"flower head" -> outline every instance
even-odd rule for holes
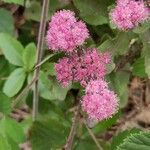
[[[89,37],[89,33],[87,28],[84,22],[80,21],[77,21],[76,17],[75,19],[75,13],[69,10],[62,10],[55,13],[50,22],[49,25],[46,38],[49,49],[51,49],[55,51],[60,51],[71,52],[78,46],[83,44],[86,38],[87,39]]]
[[[138,24],[143,22],[148,19],[149,15],[149,9],[146,7],[145,6],[143,1],[139,0],[140,1],[130,0],[118,0],[117,3],[116,7],[110,12],[110,16],[113,24],[117,26],[119,29],[124,30],[131,29],[137,26],[138,26]]]
[[[57,78],[63,85],[72,81],[79,82],[82,86],[86,86],[89,81],[91,80],[103,78],[106,74],[106,64],[110,62],[110,57],[109,53],[98,53],[97,49],[95,48],[91,48],[93,49],[87,49],[87,51],[83,53],[82,53],[79,57],[77,53],[74,53],[70,55],[66,58],[61,59],[56,65],[55,67],[57,75]]]
[[[87,113],[90,119],[100,121],[104,119],[110,118],[111,116],[117,112],[118,108],[118,99],[115,93],[112,91],[108,89],[108,85],[107,82],[101,79],[100,80],[96,80],[90,81],[86,88],[86,93],[83,97],[82,102],[81,100],[83,110]]]

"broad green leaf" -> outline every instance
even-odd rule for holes
[[[30,130],[30,139],[32,146],[32,150],[47,150],[60,148],[64,145],[66,141],[66,137],[68,136],[68,127],[64,126],[62,122],[54,120],[49,117],[48,118],[46,117],[44,118],[43,116],[43,119],[39,121],[34,122],[33,125]]]
[[[2,49],[2,51],[5,57],[10,63],[15,65],[18,66],[23,66],[22,55],[24,49],[20,42],[15,39],[9,35],[4,33],[0,33],[0,49]]]
[[[145,71],[150,79],[150,43],[145,42],[143,48],[143,50],[145,58]]]
[[[3,91],[7,96],[12,97],[14,96],[19,92],[23,85],[26,78],[26,74],[23,68],[19,68],[15,70],[10,74],[10,75],[4,85],[3,90]]]
[[[132,134],[126,138],[123,142],[123,143],[120,144],[117,148],[117,150],[150,150],[150,132],[142,132],[138,133]]]
[[[5,114],[9,114],[11,111],[11,102],[10,98],[5,95],[4,93],[0,92],[0,112],[4,113]]]
[[[19,123],[12,119],[7,117],[4,117],[0,122],[0,129],[1,127],[0,134],[1,134],[5,137],[6,137],[8,141],[12,141],[11,140],[15,143],[19,144],[23,142],[25,138],[23,131],[23,130],[20,125]]]
[[[112,150],[116,150],[118,145],[120,145],[124,140],[126,138],[132,134],[134,133],[138,133],[141,131],[138,129],[134,128],[130,130],[126,130],[120,133],[112,138],[111,149]]]
[[[0,19],[1,17],[0,22],[0,32],[5,32],[6,33],[13,34],[14,30],[14,23],[13,18],[10,12],[2,8],[0,10]]]
[[[31,44],[28,44],[25,48],[23,55],[24,68],[28,71],[31,71],[33,68],[35,64],[36,58],[36,47],[34,43],[29,43]]]
[[[111,1],[109,0],[101,1],[103,0],[74,0],[73,2],[76,7],[80,12],[80,14],[81,18],[89,24],[94,25],[100,25],[108,23],[108,18],[107,14],[108,16],[107,8],[111,3]]]
[[[17,4],[20,5],[24,5],[24,0],[3,0],[4,2]]]
[[[0,133],[0,150],[12,150],[11,147],[8,142],[6,137],[3,137]]]
[[[66,88],[63,88],[57,81],[54,77],[48,78],[48,77],[45,73],[41,71],[40,75],[39,86],[40,92],[40,96],[45,99],[52,100],[64,100],[70,87]]]
[[[147,77],[147,75],[145,71],[145,61],[144,57],[140,57],[142,58],[138,58],[133,65],[132,74],[136,76],[143,77],[141,78],[146,77]]]
[[[126,105],[128,101],[128,87],[129,77],[130,77],[129,73],[123,72],[119,71],[121,72],[118,72],[110,74],[109,79],[111,88],[116,92],[118,96],[120,101],[119,100],[120,106],[121,108],[125,106],[126,106]]]

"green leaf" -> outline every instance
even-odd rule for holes
[[[31,1],[29,6],[26,8],[25,15],[26,19],[28,19],[31,20],[29,19],[36,21],[40,21],[40,16],[42,8],[40,2],[35,1]]]
[[[12,97],[14,96],[19,92],[23,85],[26,78],[26,74],[23,68],[19,68],[15,70],[10,74],[10,75],[4,85],[3,90],[3,91],[7,96]]]
[[[114,40],[108,39],[107,40],[102,43],[102,44],[98,46],[98,49],[103,52],[104,51],[109,50],[113,47],[111,46],[114,46],[115,43],[112,41]]]
[[[70,88],[71,87],[65,88],[61,87],[61,86],[54,77],[48,78],[48,77],[45,73],[41,71],[40,75],[39,86],[40,92],[40,96],[45,99],[52,100],[64,100],[66,97],[67,93]]]
[[[40,1],[30,1],[28,4],[27,9],[26,7],[25,15],[26,19],[37,21],[39,22],[40,21],[41,11],[42,10],[41,3]],[[51,17],[55,11],[65,6],[62,2],[61,4],[59,0],[52,0],[49,5],[49,10],[47,20],[50,20]]]
[[[7,138],[6,138],[1,135],[0,136],[0,150],[12,150],[10,145],[9,144],[7,140]]]
[[[132,134],[125,139],[122,144],[120,144],[117,148],[117,150],[149,150],[150,148],[150,132],[142,132],[138,133]]]
[[[145,61],[144,57],[140,57],[142,58],[138,58],[133,65],[132,74],[136,76],[143,77],[141,78],[147,77],[147,75],[145,71]]]
[[[45,150],[56,149],[61,147],[65,144],[67,135],[68,135],[68,127],[64,126],[62,122],[54,120],[49,117],[42,118],[45,118],[39,121],[34,122],[32,128],[31,126],[30,133],[31,137],[30,138],[33,150]]]
[[[134,29],[133,32],[140,34],[146,32],[150,27],[150,20],[149,20],[145,22]]]
[[[129,77],[130,77],[129,73],[124,72],[120,71],[120,72],[110,74],[109,79],[110,83],[110,87],[114,90],[115,90],[115,91],[118,95],[120,102],[119,100],[120,104],[120,106],[122,109],[125,105],[126,107],[126,105],[128,101],[128,87]]]
[[[5,94],[0,91],[0,112],[1,112],[5,114],[9,114],[11,111],[11,102],[10,98],[5,95]]]
[[[89,24],[94,25],[100,25],[108,23],[108,15],[107,17],[108,11],[107,13],[107,8],[111,3],[111,1],[109,0],[101,1],[103,0],[74,0],[73,2],[77,9],[79,9],[81,18]]]
[[[93,141],[92,139],[88,139],[84,140],[83,139],[81,140],[80,141],[76,143],[74,150],[96,150],[97,148],[97,147]]]
[[[129,49],[129,46],[131,38],[128,33],[124,32],[120,32],[116,38],[115,38],[113,42],[114,44],[111,49],[112,49],[113,53],[113,55],[122,55],[126,53]]]
[[[29,43],[31,44],[28,44],[25,48],[23,55],[23,59],[24,65],[25,70],[30,71],[32,70],[35,64],[36,58],[36,47],[34,43]]]
[[[4,55],[0,55],[0,71],[1,69],[0,76],[0,80],[1,78],[0,83],[0,89],[1,91],[4,83],[6,81],[1,79],[7,79],[7,78],[9,75],[11,71],[11,67],[15,67],[10,65],[12,64],[8,64],[10,63],[5,59]]]
[[[22,5],[23,7],[24,3],[24,0],[3,0],[4,2],[17,4],[20,5]]]
[[[106,68],[107,74],[110,74],[115,68],[115,63],[112,62],[108,64],[107,63]]]
[[[23,66],[22,55],[24,49],[20,42],[15,39],[9,35],[4,33],[0,33],[0,49],[2,49],[2,51],[6,59],[11,63],[17,66]]]
[[[46,71],[49,75],[54,76],[56,75],[55,68],[54,67],[55,63],[50,63],[48,62],[42,65],[42,70]]]
[[[94,126],[96,127],[92,128],[93,133],[95,134],[99,134],[104,132],[114,124],[116,123],[121,114],[120,110],[118,113],[113,116],[111,116],[113,117],[106,120],[104,120],[100,122],[96,125]],[[86,129],[86,131],[82,136],[83,139],[87,139],[85,138],[89,137],[89,133],[87,131]],[[92,127],[93,125],[92,126],[88,124],[89,127]],[[91,124],[95,124],[93,123],[91,122]]]
[[[6,33],[13,34],[14,30],[14,23],[13,18],[10,12],[2,8],[0,10],[0,19],[1,17],[0,24],[0,32],[5,32]]]
[[[145,58],[145,71],[150,79],[150,43],[145,42],[143,48],[143,50]]]
[[[118,145],[120,145],[124,140],[126,138],[132,134],[134,133],[138,133],[141,131],[138,129],[134,128],[130,130],[126,130],[120,133],[116,136],[113,137],[111,145],[111,150],[116,150]]]
[[[1,131],[0,129],[0,134],[7,138],[7,140],[12,142],[12,140],[14,144],[15,143],[19,144],[23,142],[25,138],[23,131],[23,130],[20,125],[19,123],[12,119],[7,117],[5,117],[0,121],[0,125]]]

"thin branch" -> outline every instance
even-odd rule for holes
[[[36,68],[41,66],[51,58],[54,54],[52,56],[52,54],[48,56],[38,64],[33,68],[36,69]]]
[[[43,47],[44,41],[44,37],[46,29],[46,21],[48,12],[49,4],[49,0],[43,0],[42,14],[41,15],[40,26],[38,38],[37,50],[36,63],[37,64],[39,64],[41,62]],[[33,97],[33,112],[32,117],[34,122],[37,116],[38,110],[39,92],[38,85],[38,81],[37,79],[34,86]],[[34,77],[32,78],[37,78],[39,77],[40,67],[39,65],[35,70],[34,73]]]
[[[35,82],[37,79],[38,78],[34,78],[34,79],[31,80],[33,81],[29,82],[31,83],[27,85],[17,97],[13,100],[12,107],[13,108],[17,105],[18,101],[30,90],[32,86]]]
[[[95,136],[91,129],[88,127],[84,119],[84,123],[89,133],[96,145],[99,150],[103,150],[103,149],[100,145]]]
[[[72,125],[68,138],[66,144],[63,149],[64,150],[71,150],[74,138],[76,134],[77,126],[80,114],[79,110],[80,112],[80,106],[78,105],[75,111]]]

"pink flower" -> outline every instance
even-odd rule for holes
[[[138,26],[138,24],[143,22],[148,19],[149,15],[149,11],[148,8],[146,8],[143,1],[139,0],[140,1],[130,0],[118,0],[117,3],[116,7],[110,12],[110,16],[113,24],[117,26],[119,29],[124,30],[131,29],[137,26]]]
[[[55,63],[55,68],[57,75],[57,80],[61,82],[61,83],[64,87],[68,86],[69,82],[71,82],[73,79],[72,72],[71,68],[72,70],[72,64],[71,59],[70,59],[66,57],[65,57],[61,59],[60,59],[58,63],[56,65]]]
[[[51,49],[55,51],[59,51],[72,52],[76,47],[77,46],[82,45],[84,42],[89,36],[89,32],[85,24],[81,21],[77,21],[77,20],[75,17],[75,13],[69,10],[62,10],[57,12],[56,12],[52,18],[49,24],[49,28],[48,29],[46,38],[49,49]]]
[[[81,102],[83,110],[87,113],[90,119],[98,121],[112,117],[112,115],[116,113],[118,109],[118,99],[116,94],[112,91],[108,89],[108,85],[107,82],[101,79],[100,80],[96,80],[90,81],[86,88],[86,94],[83,98]]]
[[[86,86],[89,81],[91,80],[103,78],[106,74],[106,63],[107,65],[110,61],[110,57],[109,53],[98,53],[97,49],[95,48],[91,49],[87,49],[87,51],[86,52],[82,52],[82,54],[80,54],[80,56],[76,53],[71,54],[67,57],[69,58],[62,59],[57,63],[55,67],[57,75],[57,78],[63,85],[72,81],[77,82],[81,82],[79,83],[83,86]]]

